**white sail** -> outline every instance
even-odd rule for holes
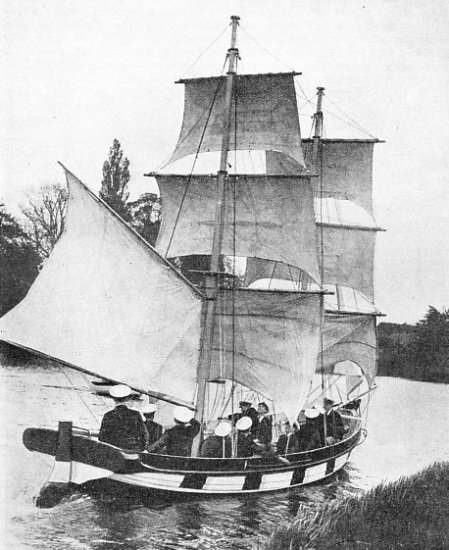
[[[374,256],[376,232],[368,230],[361,230],[344,227],[332,226],[334,227],[323,227],[323,247],[324,251],[323,264],[323,283],[336,284],[357,289],[373,301],[374,295]]]
[[[373,215],[372,185],[373,179],[373,156],[374,144],[381,142],[376,139],[321,139],[321,145],[320,178],[314,178],[315,192],[317,196],[348,200],[365,209],[369,214]],[[304,156],[308,165],[313,164],[313,141],[305,139],[303,143]]]
[[[184,402],[192,403],[195,393],[201,317],[201,297],[172,267],[130,229],[71,174],[67,173],[69,199],[65,230],[35,282],[22,302],[0,320],[1,339],[35,350],[88,371],[132,386],[138,389],[155,391],[173,396]]]
[[[339,315],[327,314],[325,318],[323,330],[323,350],[319,357],[317,370],[332,373],[336,365],[344,361],[352,361],[360,367],[370,385],[373,384],[377,369],[377,350],[376,339],[375,316],[367,315]]]
[[[230,133],[229,150],[250,150],[275,151],[286,154],[297,168],[294,173],[298,174],[304,162],[302,153],[300,131],[294,83],[294,73],[280,73],[276,74],[235,75],[234,86],[231,102],[231,119],[234,123]],[[179,81],[185,84],[185,101],[183,121],[178,143],[168,163],[193,154],[221,150],[225,103],[226,76],[183,80]]]
[[[210,379],[227,379],[234,380],[258,392],[274,401],[277,409],[282,411],[294,422],[306,399],[315,370],[320,337],[320,300],[317,294],[302,294],[291,292],[276,292],[241,290],[236,292],[222,291],[218,297],[212,361]]]
[[[224,226],[221,254],[245,257],[256,257],[288,263],[305,271],[315,280],[319,281],[317,242],[313,196],[309,177],[277,176],[230,176],[227,181]],[[217,179],[212,176],[194,176],[158,175],[157,180],[161,190],[163,209],[162,224],[156,247],[161,254],[168,257],[211,254],[217,198]]]
[[[293,282],[295,284],[288,287],[280,290],[308,290],[311,283],[311,278],[306,272],[298,268],[292,266],[285,263],[266,260],[259,258],[247,258],[244,280],[244,286],[248,287],[257,281],[266,280],[266,284],[265,288],[272,290],[276,290],[276,280]]]

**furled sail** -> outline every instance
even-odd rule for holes
[[[307,290],[311,282],[310,276],[304,271],[285,263],[278,262],[256,258],[248,258],[246,264],[244,286],[248,287],[259,280],[268,280],[268,289],[272,289],[276,289],[275,285],[271,288],[269,281],[277,280],[291,281],[297,284],[296,288],[291,287],[291,290]]]
[[[377,368],[377,349],[376,340],[375,317],[366,315],[330,315],[325,316],[323,331],[323,350],[318,359],[318,371],[323,370],[332,373],[335,366],[339,363],[345,361],[351,361],[357,364],[362,370],[369,384],[373,384]]]
[[[221,253],[226,255],[263,258],[286,263],[304,270],[315,280],[319,281],[315,216],[310,178],[287,176],[283,177],[247,175],[227,178],[223,241]],[[212,176],[193,176],[157,175],[157,181],[161,191],[164,214],[156,248],[163,256],[211,255],[217,201],[217,179]]]
[[[223,291],[218,296],[212,360],[211,379],[230,379],[249,387],[274,401],[277,409],[282,411],[294,422],[306,399],[315,370],[320,337],[320,298],[318,294],[302,294],[290,292],[285,293],[261,291],[240,290],[235,292]]]
[[[201,295],[162,258],[72,175],[67,173],[69,199],[65,230],[25,299],[0,320],[1,339],[35,350],[95,374],[130,385],[138,389],[154,391],[174,396],[181,402],[192,403],[195,393],[201,317]]]
[[[287,155],[297,166],[296,174],[304,163],[301,146],[300,132],[293,73],[238,75],[234,76],[234,87],[231,102],[231,126],[229,150],[249,150],[276,151]],[[168,164],[188,155],[221,150],[225,103],[226,76],[183,80],[179,81],[185,85],[185,98],[183,122],[178,142]]]

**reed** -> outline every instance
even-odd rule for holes
[[[383,483],[360,496],[353,496],[327,503],[319,508],[315,504],[301,505],[294,521],[277,527],[264,550],[357,550],[362,549],[387,550],[439,550],[449,547],[449,462],[439,462],[412,476],[388,483]]]

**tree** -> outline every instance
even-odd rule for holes
[[[161,199],[154,193],[145,193],[140,196],[138,200],[128,203],[130,218],[130,225],[150,244],[154,247],[160,227],[161,219]]]
[[[6,212],[4,205],[0,205],[0,315],[4,315],[8,311],[20,302],[25,296],[38,273],[40,262],[40,258],[33,244],[28,236],[13,216]]]
[[[130,221],[131,218],[127,202],[129,195],[127,188],[130,179],[129,166],[129,159],[123,157],[123,152],[119,141],[114,138],[113,145],[110,149],[109,158],[103,165],[103,177],[100,192],[100,198],[105,202],[120,216],[126,221]]]
[[[48,257],[61,234],[64,228],[65,217],[67,201],[68,197],[67,190],[59,184],[44,185],[34,195],[28,195],[29,204],[26,207],[22,206],[21,208],[29,223],[27,232],[36,251],[42,259]]]
[[[424,318],[416,325],[416,329],[414,337],[407,351],[407,362],[412,368],[412,377],[417,379],[435,382],[449,382],[449,309],[444,311],[440,312],[434,307],[430,307]]]
[[[417,380],[432,382],[449,383],[449,310],[440,312],[431,306],[424,318],[415,325],[399,325],[388,323],[381,323],[378,328],[379,340],[379,375],[396,376]]]

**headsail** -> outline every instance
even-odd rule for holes
[[[98,375],[128,384],[136,388],[168,394],[183,402],[192,403],[195,393],[201,317],[201,296],[164,260],[76,178],[67,172],[69,195],[66,228],[25,299],[0,321],[1,338],[8,341],[43,353]]]

